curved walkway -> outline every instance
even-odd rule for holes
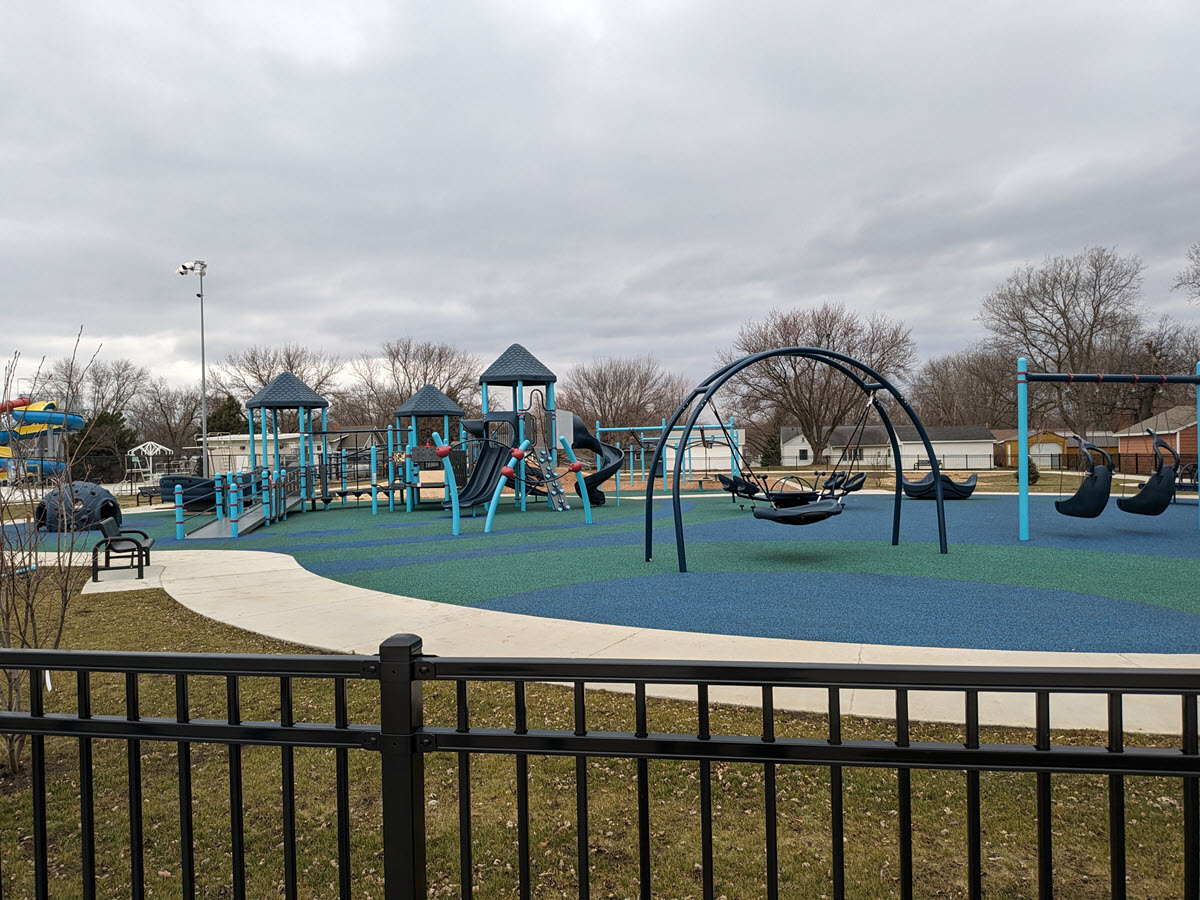
[[[528,657],[585,657],[620,659],[674,659],[928,665],[1041,666],[1200,668],[1200,654],[1062,653],[934,648],[729,636],[550,619],[428,601],[341,584],[309,572],[287,554],[236,550],[178,550],[155,557],[162,564],[161,585],[174,599],[201,615],[275,638],[330,650],[374,654],[383,639],[401,631],[421,636],[426,652],[448,656]],[[1177,697],[1137,696],[1126,700],[1124,717],[1126,729],[1169,734],[1181,731]],[[1107,704],[1104,695],[1060,695],[1053,698],[1052,721],[1055,728],[1107,728]],[[987,693],[978,697],[982,724],[1034,726],[1034,695]],[[963,717],[963,694],[914,691],[909,700],[913,719],[961,723]],[[894,695],[889,691],[843,690],[842,707],[844,714],[891,718],[894,714]],[[775,691],[775,705],[781,709],[826,711],[823,689]],[[757,706],[761,692],[752,689],[712,688],[712,701]],[[694,692],[663,684],[647,689],[654,696],[694,699]]]

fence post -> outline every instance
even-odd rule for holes
[[[225,515],[223,499],[223,479],[221,474],[217,473],[214,477],[214,487],[216,516],[218,521],[223,520]]]
[[[414,678],[417,661],[422,657],[422,641],[417,635],[401,634],[386,639],[379,648],[380,668],[383,847],[386,900],[425,900],[427,895],[425,831],[424,754],[418,743],[418,733],[423,727],[423,681]]]
[[[183,509],[183,490],[181,485],[177,483],[174,487],[175,521],[176,540],[180,541],[184,540]]]

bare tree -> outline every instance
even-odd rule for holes
[[[209,368],[210,393],[230,395],[245,402],[282,372],[290,372],[318,393],[327,395],[335,389],[338,377],[344,366],[341,357],[318,348],[292,343],[278,346],[252,345],[240,351],[230,353],[223,362]]]
[[[107,360],[97,357],[87,361],[81,361],[72,356],[57,360],[50,366],[45,385],[46,391],[56,400],[70,396],[78,411],[91,418],[107,412],[123,412],[150,379],[150,371],[126,358]]]
[[[864,317],[838,302],[826,302],[817,307],[770,311],[763,319],[743,324],[733,347],[717,356],[721,364],[752,354],[787,346],[808,346],[831,350],[851,356],[890,378],[902,378],[913,368],[917,350],[910,331],[903,323],[881,314]],[[854,417],[866,398],[852,381],[825,364],[798,357],[774,357],[747,368],[732,381],[740,415],[755,420],[772,418],[797,425],[818,456],[826,448],[832,428]]]
[[[1200,240],[1189,248],[1187,255],[1188,264],[1181,270],[1173,287],[1174,290],[1183,290],[1192,301],[1200,301]]]
[[[129,405],[129,420],[142,440],[153,440],[178,452],[184,448],[194,445],[196,436],[199,431],[200,393],[199,385],[172,387],[165,378],[148,381]]]
[[[36,458],[28,455],[25,441],[11,440],[6,444],[11,455],[4,460],[6,485],[0,491],[0,649],[58,648],[70,600],[77,594],[86,576],[84,568],[72,566],[77,537],[66,522],[49,535],[38,531],[33,520],[35,507],[47,490],[72,491],[72,445],[65,440],[55,441],[54,458],[47,457],[45,447]],[[23,711],[29,691],[27,670],[0,670],[0,698],[6,711]],[[71,384],[88,383],[88,370],[96,357],[85,363],[79,358],[80,341],[79,337],[65,368],[78,377],[67,381],[68,391],[55,397],[68,410],[78,401],[69,391]],[[0,735],[5,747],[7,767],[11,775],[20,768],[27,735],[9,733]],[[16,353],[5,365],[0,380],[0,399],[13,398],[20,353]],[[39,363],[29,394],[34,395],[47,391],[47,372]],[[0,429],[11,431],[12,422],[0,414]]]
[[[577,413],[587,422],[599,421],[608,426],[628,426],[651,425],[672,414],[692,385],[685,376],[667,371],[649,354],[635,357],[596,357],[591,362],[574,365],[556,388],[556,406]]]
[[[914,374],[908,386],[908,397],[924,424],[933,426],[966,425],[987,425],[993,427],[1016,427],[1016,404],[1015,359],[985,342],[979,342],[962,351],[928,359]],[[1035,410],[1030,419],[1039,419],[1039,414]]]
[[[1192,369],[1184,355],[1195,338],[1189,329],[1166,317],[1151,323],[1140,301],[1142,262],[1136,255],[1122,257],[1112,248],[1091,247],[1074,256],[1048,258],[1039,266],[1020,267],[983,300],[978,318],[992,333],[987,346],[1012,360],[1025,355],[1033,372],[1166,372]],[[1157,409],[1176,401],[1182,394],[1159,385],[1109,386],[1070,384],[1039,384],[1031,387],[1030,399],[1046,408],[1047,424],[1062,425],[1080,434],[1094,428],[1120,428],[1153,414]]]
[[[337,421],[344,424],[370,424],[390,421],[395,409],[425,385],[432,384],[471,415],[478,415],[480,408],[478,377],[483,364],[478,357],[451,344],[417,340],[410,336],[380,344],[379,355],[365,354],[350,362],[350,375],[346,386],[336,392]]]

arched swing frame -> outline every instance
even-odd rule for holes
[[[730,363],[715,372],[698,385],[681,404],[667,424],[653,454],[646,494],[645,527],[645,559],[651,562],[653,554],[653,507],[655,483],[665,450],[665,437],[691,409],[679,443],[686,444],[701,414],[720,388],[741,371],[767,359],[782,357],[798,357],[825,364],[847,377],[870,398],[888,434],[897,473],[893,513],[892,546],[898,545],[902,502],[901,463],[899,439],[886,411],[875,399],[875,392],[884,390],[893,397],[917,430],[927,452],[934,478],[937,521],[940,553],[948,554],[948,546],[940,466],[927,432],[912,407],[894,384],[872,368],[849,356],[827,349],[808,347],[786,347],[750,355]],[[673,470],[672,503],[679,571],[687,572],[686,552],[683,531],[681,499],[682,454],[676,454]]]

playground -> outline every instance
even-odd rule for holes
[[[949,555],[938,554],[933,504],[906,501],[900,547],[890,546],[890,496],[860,493],[845,513],[816,529],[780,529],[754,518],[722,496],[693,496],[684,501],[690,572],[676,572],[668,504],[659,501],[655,514],[659,524],[653,561],[641,560],[644,500],[626,499],[595,511],[593,525],[564,521],[547,507],[523,514],[511,506],[499,513],[492,534],[483,534],[484,517],[464,518],[462,535],[450,535],[448,511],[428,510],[406,515],[372,516],[369,507],[296,514],[238,540],[235,549],[287,554],[312,574],[348,585],[443,603],[548,618],[696,632],[843,643],[1061,652],[1190,653],[1200,644],[1200,550],[1195,539],[1195,506],[1178,503],[1158,518],[1108,515],[1111,519],[1081,520],[1056,515],[1051,496],[1030,501],[1037,544],[1021,546],[1015,533],[1017,497],[984,494],[946,508],[953,545]],[[136,515],[136,524],[156,538],[156,551],[229,549],[231,541],[175,540],[172,514],[159,512]]]
[[[976,492],[976,476],[960,481],[941,473],[924,428],[892,384],[847,356],[810,348],[785,348],[725,366],[687,397],[672,420],[638,428],[593,427],[555,405],[555,374],[523,346],[514,343],[481,374],[482,416],[476,420],[431,384],[414,393],[386,426],[342,433],[329,426],[327,400],[286,372],[248,401],[249,434],[226,471],[209,477],[163,476],[160,497],[174,508],[135,515],[136,526],[168,569],[172,550],[210,551],[212,571],[221,571],[221,550],[249,550],[288,555],[309,574],[348,586],[440,604],[578,623],[836,644],[1046,653],[1187,654],[1200,645],[1200,549],[1195,502],[1173,491],[1179,456],[1155,436],[1159,468],[1141,485],[1122,482],[1112,503],[1111,459],[1085,441],[1089,470],[1051,495],[1031,496],[1025,465],[1016,473],[1017,494]],[[699,422],[717,389],[740,368],[779,353],[815,359],[851,379],[866,396],[855,434],[873,411],[899,445],[881,396],[890,392],[911,419],[935,464],[923,479],[870,483],[851,461],[818,478],[766,480],[738,450],[742,437],[733,418]],[[72,515],[81,526],[114,506],[103,490],[88,490]],[[49,496],[37,519],[57,522],[58,500]],[[298,433],[281,433],[280,414],[295,413]],[[271,585],[240,584],[249,602]],[[1061,376],[1028,373],[1020,360],[1021,379],[1050,381]],[[1021,441],[1027,435],[1022,380]],[[1140,376],[1069,376],[1117,381]],[[724,490],[695,492],[707,479]],[[715,453],[727,475],[706,464]],[[1200,376],[1169,376],[1191,384]]]

